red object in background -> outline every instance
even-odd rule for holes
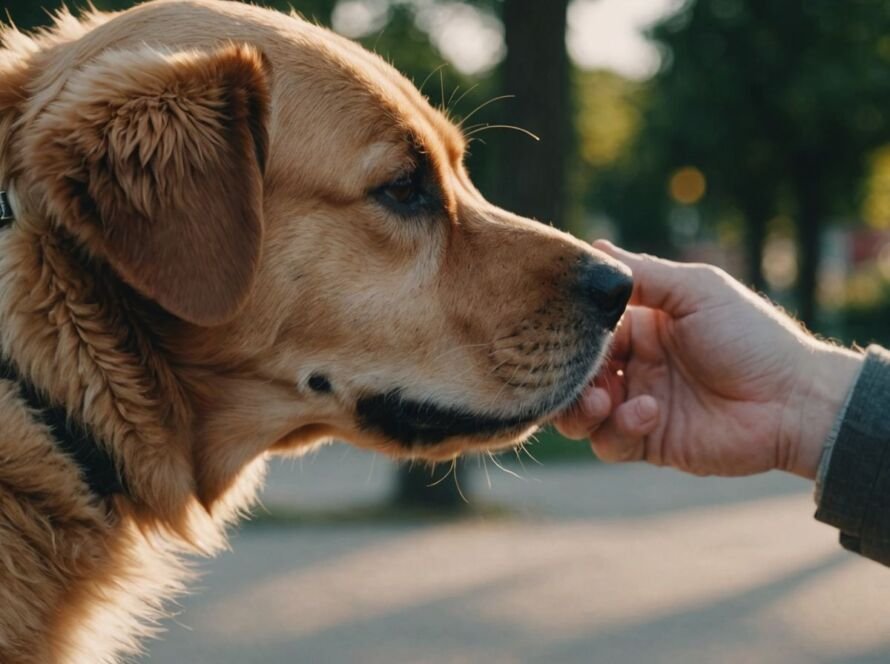
[[[856,229],[849,232],[848,241],[849,260],[853,266],[876,259],[884,247],[890,243],[890,231],[884,230],[862,229]]]

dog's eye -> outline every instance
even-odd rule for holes
[[[383,189],[383,193],[393,201],[401,205],[409,205],[414,202],[419,198],[421,192],[419,186],[412,176],[405,176],[387,185]]]
[[[423,193],[416,173],[411,173],[389,183],[380,188],[380,193],[390,202],[403,206],[411,206],[421,202],[423,197]]]
[[[397,179],[378,188],[374,193],[379,200],[389,207],[401,213],[410,212],[427,204],[429,197],[423,185],[420,170],[401,176]]]

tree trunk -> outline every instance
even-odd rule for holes
[[[818,276],[821,259],[821,234],[823,223],[824,208],[822,202],[823,187],[821,175],[813,169],[810,164],[815,163],[812,159],[804,159],[805,164],[800,166],[794,180],[798,211],[796,222],[799,263],[797,284],[798,318],[810,329],[814,329],[817,317],[817,298]]]
[[[444,467],[432,474],[424,464],[403,464],[398,467],[397,485],[395,503],[401,507],[412,509],[447,511],[457,511],[467,506],[461,493],[466,490],[467,483],[466,474],[466,463],[458,462],[453,472],[457,477],[449,475],[443,479],[443,474],[447,472]]]
[[[566,196],[566,169],[572,132],[569,102],[569,66],[565,44],[567,0],[504,0],[502,15],[507,53],[501,72],[502,78],[501,94],[515,95],[514,99],[500,101],[499,123],[521,127],[540,137],[540,143],[515,131],[496,129],[478,136],[497,151],[499,168],[494,176],[493,201],[512,212],[563,226]],[[458,509],[464,505],[456,482],[466,488],[466,464],[458,463],[456,481],[450,477],[433,487],[429,471],[423,466],[401,466],[398,477],[397,502],[401,505],[424,508]],[[473,121],[469,120],[465,130],[472,131]]]
[[[768,213],[756,206],[748,207],[745,213],[745,259],[747,270],[747,278],[752,289],[759,293],[764,293],[767,289],[767,285],[763,270],[763,254],[765,245],[767,230]]]
[[[817,216],[801,217],[798,229],[798,239],[800,254],[797,294],[798,302],[798,314],[801,321],[811,330],[815,330],[817,311],[817,284],[818,271],[821,260],[821,219]]]
[[[501,129],[484,134],[484,140],[496,146],[500,168],[495,178],[494,201],[512,212],[561,226],[565,226],[566,192],[566,172],[571,135],[570,90],[568,57],[565,45],[567,0],[504,0],[502,14],[507,52],[501,71],[503,94],[515,95],[515,99],[503,100],[499,116],[504,124],[520,127],[540,137],[539,142],[513,131]]]

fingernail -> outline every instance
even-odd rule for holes
[[[638,419],[642,422],[648,422],[657,416],[658,408],[657,400],[650,396],[643,396],[638,400],[635,408]]]

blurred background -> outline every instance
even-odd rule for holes
[[[526,456],[467,462],[455,470],[399,469],[345,447],[332,447],[305,461],[273,465],[264,508],[236,537],[235,552],[211,564],[205,592],[189,597],[164,642],[151,646],[147,660],[175,662],[318,661],[890,662],[889,574],[838,551],[831,531],[810,521],[812,505],[807,484],[778,476],[726,481],[686,478],[662,469],[597,467],[587,448],[544,431]],[[588,238],[609,237],[635,250],[718,264],[799,316],[812,330],[847,343],[890,342],[890,3],[877,0],[297,0],[260,3],[298,12],[379,52],[422,88],[433,104],[447,109],[471,138],[469,169],[480,188],[493,202]],[[10,20],[24,30],[46,25],[58,2],[1,0]],[[131,1],[93,0],[99,10],[123,9]]]

